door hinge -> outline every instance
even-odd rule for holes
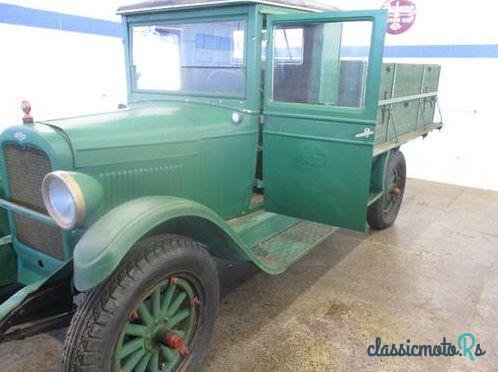
[[[265,124],[266,120],[266,116],[263,114],[261,114],[260,117],[260,124],[263,125]]]

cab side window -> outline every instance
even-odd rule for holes
[[[299,25],[277,25],[273,31],[273,101],[361,108],[364,104],[366,79],[372,32],[372,23],[367,21],[311,23]]]

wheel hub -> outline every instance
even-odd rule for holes
[[[398,187],[394,187],[391,191],[391,196],[392,194],[393,201],[396,201],[399,196],[400,196],[401,192],[401,191]]]
[[[128,370],[130,366],[147,365],[152,369],[174,369],[189,353],[188,347],[196,328],[201,303],[198,297],[194,286],[185,278],[173,276],[158,284],[130,313],[117,346],[115,361],[117,370],[124,369]]]
[[[385,214],[391,213],[390,212],[398,200],[401,194],[401,190],[399,187],[399,177],[398,172],[394,169],[391,175],[387,185],[387,189],[388,191],[386,195],[384,209]]]
[[[156,343],[168,347],[169,349],[176,350],[182,357],[186,357],[189,353],[189,349],[185,346],[185,342],[184,338],[175,333],[170,331],[166,328],[160,328],[156,333],[154,338]]]
[[[184,339],[177,334],[168,330],[167,328],[160,328],[155,334],[154,339],[156,343],[163,345],[171,349],[177,349],[181,348],[184,344]]]

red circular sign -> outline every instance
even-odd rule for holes
[[[387,31],[390,34],[400,34],[406,32],[414,24],[416,16],[416,5],[412,1],[408,0],[387,0],[384,4],[382,8],[388,10],[388,14]]]

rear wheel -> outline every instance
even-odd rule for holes
[[[378,200],[369,207],[367,217],[367,222],[372,229],[381,230],[385,229],[393,225],[398,215],[403,199],[406,181],[406,164],[404,156],[401,151],[395,151],[391,152],[386,169],[384,183],[384,193]]]
[[[216,268],[208,252],[189,239],[170,235],[162,235],[147,239],[137,244],[133,252],[108,280],[97,288],[86,294],[73,320],[66,339],[62,362],[62,371],[155,371],[196,370],[202,362],[209,345],[219,298],[219,283]]]

